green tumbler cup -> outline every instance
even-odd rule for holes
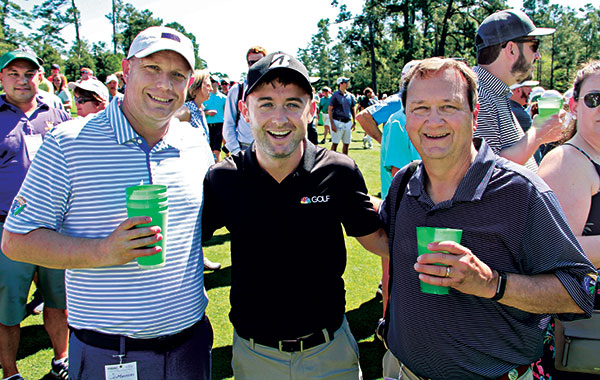
[[[420,255],[434,252],[428,250],[427,245],[432,242],[452,241],[460,243],[462,236],[462,230],[457,229],[430,227],[416,227],[418,255]],[[420,281],[420,288],[423,293],[444,295],[449,293],[449,288],[445,286],[439,286],[430,284]],[[446,266],[442,264],[434,264],[437,265]]]
[[[152,218],[151,223],[141,224],[136,227],[158,226],[161,228],[162,240],[146,247],[160,246],[162,250],[154,255],[136,258],[140,269],[156,269],[164,266],[165,262],[168,213],[168,206],[167,187],[163,185],[139,185],[126,188],[126,204],[128,217],[144,216]]]

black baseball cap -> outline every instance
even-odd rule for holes
[[[291,73],[296,79],[295,83],[305,89],[309,95],[313,93],[308,71],[305,66],[298,60],[294,57],[284,52],[279,51],[270,54],[264,57],[250,67],[247,77],[247,88],[244,95],[244,99],[261,83],[270,81],[278,75],[276,74],[285,71]]]
[[[481,24],[477,32],[476,41],[476,46],[478,50],[491,46],[522,37],[531,36],[541,36],[551,34],[555,32],[555,28],[537,28],[529,17],[522,11],[515,9],[509,9],[496,12],[485,19]]]

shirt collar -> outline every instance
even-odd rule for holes
[[[481,66],[477,66],[473,68],[478,77],[478,88],[484,88],[488,90],[494,94],[498,96],[506,96],[510,97],[512,93],[507,85],[494,75]]]
[[[492,175],[495,165],[496,156],[486,142],[480,138],[474,138],[473,143],[478,152],[473,162],[460,182],[451,202],[465,202],[476,201],[481,199]],[[407,194],[410,196],[419,197],[425,193],[425,173],[423,163],[421,163],[409,181]]]
[[[6,96],[7,95],[4,94],[0,95],[0,109],[7,108],[12,110],[15,111],[19,110],[19,108],[12,104],[7,102],[6,100]],[[36,109],[41,108],[49,109],[50,107],[44,100],[40,95],[36,95],[36,99],[37,103]]]
[[[121,109],[122,99],[117,99],[114,101],[110,102],[104,113],[105,112],[110,124],[114,131],[118,144],[123,144],[142,137],[134,130],[125,116]],[[175,126],[180,121],[173,117],[170,122],[169,128],[166,135],[153,148],[153,150],[160,150],[168,147],[169,146],[179,149],[186,144],[183,134],[178,133],[179,128]]]

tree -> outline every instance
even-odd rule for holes
[[[8,51],[16,49],[19,45],[25,41],[24,35],[9,26],[8,21],[14,21],[28,28],[31,16],[28,12],[24,10],[17,4],[9,0],[2,0],[2,6],[0,10],[0,23],[2,27],[0,31],[0,55]]]
[[[107,76],[118,71],[121,71],[121,63],[124,56],[123,54],[114,54],[108,51],[104,42],[94,43],[92,47],[92,53],[94,61],[95,71],[95,76],[103,82],[105,81]]]
[[[118,26],[117,28],[120,37],[119,39],[122,50],[124,54],[127,54],[128,50],[136,35],[143,30],[151,26],[160,26],[162,23],[162,19],[158,18],[154,18],[152,12],[146,9],[147,10],[140,11],[130,4],[126,3],[122,7],[118,8],[120,13],[117,17]]]

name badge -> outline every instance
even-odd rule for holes
[[[28,156],[30,161],[34,161],[33,160],[43,141],[42,135],[40,134],[35,134],[31,135],[25,135],[24,137],[25,145],[27,150]]]
[[[137,362],[132,362],[130,363],[125,363],[113,365],[105,365],[105,380],[137,380]]]

